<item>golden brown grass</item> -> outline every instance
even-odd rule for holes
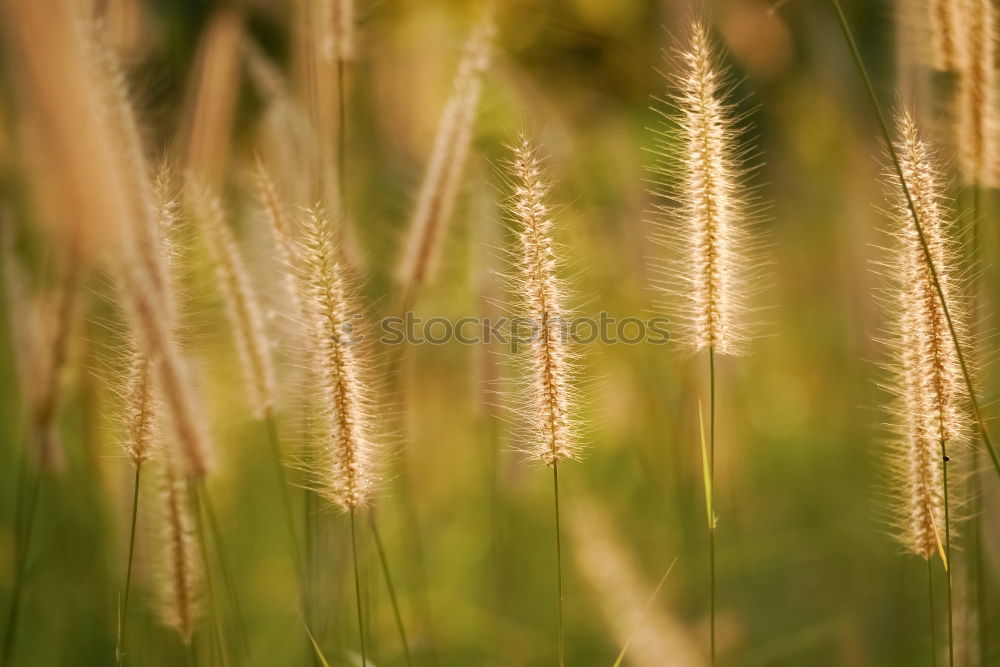
[[[997,13],[993,0],[964,0],[960,3],[965,29],[962,39],[962,64],[956,92],[954,116],[959,168],[963,181],[968,184],[991,188],[999,184],[996,152],[998,145],[998,122],[996,60],[997,50]]]
[[[908,203],[894,172],[888,177],[886,188],[890,204],[889,258],[884,265],[887,285],[884,301],[891,315],[887,341],[891,353],[892,389],[896,399],[891,411],[896,432],[891,463],[898,538],[907,550],[929,560],[936,553],[944,554],[947,526],[943,455],[946,448],[951,454],[968,443],[970,430],[967,390],[941,303],[927,265]],[[961,266],[961,254],[944,191],[945,179],[932,150],[920,136],[913,118],[906,111],[897,114],[897,151],[914,206],[919,215],[927,245],[943,293],[960,337],[965,341],[967,321]]]
[[[342,266],[337,263],[329,222],[321,208],[308,210],[305,218],[300,278],[303,282],[303,293],[307,296],[306,313],[314,347],[315,369],[323,412],[317,455],[310,465],[320,494],[346,511],[369,505],[377,482],[377,447],[374,435],[371,385],[366,375],[365,346],[355,329],[361,321],[357,316],[362,312],[353,304]]]
[[[530,456],[552,466],[565,459],[577,458],[581,449],[577,426],[579,422],[573,392],[576,369],[568,338],[570,314],[567,304],[568,283],[559,275],[560,259],[559,250],[553,237],[553,216],[546,199],[549,187],[543,180],[542,166],[529,139],[522,135],[509,167],[514,189],[509,205],[509,217],[517,238],[517,246],[513,253],[515,272],[511,279],[518,317],[523,318],[521,327],[513,334],[527,340],[526,362],[521,381],[525,396],[518,401],[518,411],[526,423],[522,446]]]
[[[745,352],[753,331],[748,316],[750,298],[759,289],[750,269],[757,263],[755,253],[760,244],[751,234],[753,215],[752,196],[743,184],[745,151],[739,144],[742,131],[734,111],[727,99],[730,88],[726,72],[718,65],[707,27],[697,22],[691,25],[689,44],[676,54],[682,69],[673,77],[674,91],[668,104],[676,111],[663,110],[666,121],[657,131],[654,141],[653,190],[654,241],[667,248],[669,260],[657,268],[657,286],[664,296],[663,306],[672,319],[674,340],[693,350],[710,349],[721,355],[736,355]]]
[[[488,10],[469,36],[453,83],[451,96],[446,104],[439,122],[432,151],[419,192],[398,268],[397,276],[403,292],[410,297],[428,281],[435,271],[441,247],[455,204],[470,144],[482,86],[481,75],[489,66],[495,26],[492,11]]]
[[[226,218],[221,199],[204,183],[192,177],[187,182],[186,196],[193,215],[203,231],[214,260],[218,288],[222,294],[228,317],[234,333],[237,350],[241,360],[254,417],[261,418],[273,412],[275,403],[275,380],[270,345],[265,332],[263,316],[246,267]]]
[[[926,6],[927,10],[931,36],[932,64],[937,70],[956,72],[960,70],[963,57],[962,50],[965,39],[965,27],[963,19],[962,0],[927,0]]]
[[[201,613],[201,572],[194,522],[191,513],[191,501],[185,481],[174,463],[168,457],[160,465],[160,503],[157,521],[160,537],[157,553],[157,610],[162,623],[176,631],[184,642],[190,643],[198,619]]]

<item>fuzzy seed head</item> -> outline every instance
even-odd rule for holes
[[[153,368],[148,357],[134,349],[131,354],[127,384],[125,390],[125,410],[124,419],[126,435],[123,445],[124,451],[135,467],[139,467],[149,459],[156,444],[157,430],[154,426],[156,411],[153,387]]]
[[[234,333],[255,416],[260,418],[274,409],[275,381],[270,349],[265,332],[262,314],[243,261],[230,228],[227,223],[221,200],[202,183],[189,179],[187,191],[194,215],[203,226],[215,262],[218,284],[225,300],[226,308]]]
[[[574,428],[575,408],[572,385],[576,373],[572,352],[567,348],[566,327],[570,318],[566,304],[566,284],[558,277],[559,259],[553,236],[553,220],[546,198],[548,187],[544,182],[540,163],[529,140],[522,136],[510,166],[514,192],[509,207],[509,213],[516,236],[514,289],[520,300],[519,314],[531,327],[523,379],[526,396],[523,404],[527,410],[526,450],[532,456],[551,466],[564,459],[577,458],[580,450],[579,438]],[[519,331],[514,334],[523,336],[526,332]]]
[[[300,281],[306,296],[306,312],[314,349],[315,370],[323,411],[320,452],[313,472],[319,485],[319,492],[347,512],[370,503],[377,481],[376,470],[377,448],[373,432],[373,415],[370,383],[366,378],[364,353],[357,331],[359,310],[353,306],[341,267],[337,262],[329,224],[323,211],[316,207],[306,212]]]
[[[892,410],[895,434],[891,459],[899,539],[909,551],[928,559],[938,550],[945,533],[942,445],[950,452],[967,444],[970,425],[967,410],[967,391],[959,361],[907,199],[894,169],[886,180],[890,208],[890,260],[886,263],[887,305],[892,316],[887,344],[892,356],[889,363],[895,400]],[[959,272],[960,248],[956,246],[948,220],[950,212],[943,192],[944,180],[931,151],[921,138],[909,113],[902,112],[897,116],[897,150],[905,181],[921,224],[928,249],[960,340],[966,339],[967,321]]]
[[[961,5],[963,20],[968,30],[963,36],[963,62],[958,81],[954,113],[960,172],[965,183],[993,188],[1000,185],[996,153],[999,136],[996,64],[997,16],[993,0],[962,0]]]
[[[963,0],[927,0],[927,9],[931,36],[932,62],[933,67],[938,70],[956,72],[960,70],[963,57],[962,51],[965,38],[962,6]]]
[[[492,43],[495,30],[492,13],[488,12],[469,37],[453,85],[453,90],[440,119],[431,156],[422,182],[404,250],[398,277],[405,290],[412,293],[429,280],[435,269],[446,229],[452,215],[462,176],[471,139],[482,86],[482,73],[489,67]]]
[[[160,501],[159,512],[160,538],[158,551],[157,588],[157,608],[161,623],[177,632],[185,643],[190,643],[196,624],[201,613],[200,603],[202,579],[187,484],[174,463],[167,458],[160,467]]]
[[[689,45],[677,54],[683,69],[674,79],[675,89],[669,104],[677,110],[673,117],[676,128],[665,126],[655,140],[656,163],[651,169],[656,177],[652,194],[657,201],[652,210],[658,230],[652,239],[667,248],[674,256],[660,270],[658,286],[668,299],[666,307],[677,328],[675,339],[696,351],[709,347],[722,356],[743,354],[752,334],[747,320],[749,299],[755,288],[747,273],[752,264],[754,247],[748,229],[751,220],[749,198],[742,185],[741,146],[732,108],[726,101],[728,86],[726,73],[716,65],[708,30],[699,23],[693,23]]]

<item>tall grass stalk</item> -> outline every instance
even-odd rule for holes
[[[265,411],[263,422],[265,427],[274,465],[276,480],[279,486],[287,533],[296,576],[299,583],[300,597],[304,597],[305,590],[302,555],[297,534],[290,497],[288,491],[289,484],[283,461],[279,433],[278,433],[276,417],[273,408],[269,408]]]
[[[707,491],[710,514],[709,519],[709,562],[710,570],[709,574],[710,586],[710,664],[714,666],[716,655],[716,563],[715,552],[716,524],[714,494],[715,448],[715,354],[714,347],[710,346],[708,350],[709,368],[709,456],[708,487]]]
[[[374,510],[369,513],[370,526],[374,539],[394,616],[407,663],[411,667],[413,662],[397,597],[387,557],[375,517]]]
[[[1000,460],[985,424],[961,343],[956,331],[955,325],[941,286],[937,270],[930,252],[919,213],[916,208],[909,188],[904,179],[903,169],[896,149],[893,143],[888,124],[870,77],[842,8],[839,0],[830,0],[837,16],[838,22],[856,68],[862,79],[877,119],[882,136],[897,176],[902,184],[902,190],[909,209],[934,288],[942,308],[951,340],[955,350],[972,409],[974,421],[980,436],[985,444],[995,471],[1000,475]]]
[[[353,571],[356,597],[356,605],[362,667],[366,667],[367,663],[367,659],[364,622],[363,618],[360,576],[360,570],[358,556],[356,530],[355,509],[352,507],[349,512],[350,518],[350,527]]]
[[[61,394],[61,377],[67,360],[72,316],[77,298],[81,267],[79,254],[72,252],[68,260],[69,264],[62,282],[55,318],[55,335],[49,355],[42,393],[36,404],[29,406],[29,422],[21,450],[22,456],[15,510],[15,577],[4,637],[1,664],[5,667],[13,661],[16,636],[24,590],[28,552],[37,514],[36,510],[41,483],[42,467],[56,464],[52,432]],[[22,505],[22,490],[27,484],[27,505]],[[36,459],[34,467],[29,460],[33,447]]]
[[[129,544],[126,571],[126,578],[122,602],[119,612],[116,649],[115,653],[117,664],[122,665],[125,657],[125,647],[127,612],[132,578],[134,551],[136,533],[142,464],[135,466],[131,512]]]
[[[208,521],[209,532],[223,577],[223,583],[226,588],[227,594],[235,616],[242,647],[249,665],[253,664],[252,652],[239,594],[226,549],[224,545],[216,513],[206,488],[202,480],[197,491],[200,504]]]
[[[196,528],[202,559],[205,583],[209,606],[209,614],[212,620],[215,647],[220,661],[223,667],[228,667],[230,663],[229,654],[221,624],[221,618],[219,612],[219,606],[212,575],[211,561],[208,553],[207,534],[205,527],[205,515],[203,497],[204,491],[202,482],[200,478],[196,478],[189,481],[189,486],[195,498],[195,504]]]
[[[556,553],[557,606],[558,610],[558,627],[557,654],[559,667],[564,667],[564,629],[563,606],[563,588],[560,517],[559,504],[558,461],[552,464],[553,478],[554,522],[554,529]]]
[[[929,558],[927,562],[929,613],[929,618],[930,622],[929,631],[930,644],[931,648],[930,653],[930,661],[931,667],[935,667],[937,654],[936,631],[934,595],[933,572],[933,567],[932,562]]]
[[[518,397],[518,409],[522,416],[525,454],[553,468],[554,527],[556,551],[557,617],[558,624],[557,653],[560,667],[564,664],[563,582],[559,506],[558,464],[561,460],[578,458],[581,448],[574,381],[579,377],[576,354],[562,333],[561,324],[569,320],[570,311],[566,303],[570,285],[558,274],[563,258],[553,235],[554,220],[547,200],[549,185],[544,181],[542,165],[530,140],[524,134],[513,148],[513,158],[509,164],[514,192],[508,205],[509,221],[517,238],[517,246],[512,255],[515,271],[510,280],[512,290],[519,302],[519,316],[534,327],[525,354],[517,358],[521,365],[523,395]]]
[[[944,502],[945,542],[945,565],[947,604],[948,650],[950,667],[954,667],[955,663],[954,643],[954,618],[952,577],[953,565],[951,547],[951,533],[950,506],[948,482],[948,467],[949,459],[944,438],[941,438],[940,449],[942,460],[942,478]]]
[[[25,446],[23,453],[16,498],[15,519],[15,555],[13,587],[4,636],[1,664],[5,667],[12,664],[15,656],[16,636],[26,576],[26,569],[41,481],[41,473],[33,469],[27,461],[29,455]]]
[[[974,601],[967,602],[966,606],[975,610],[976,628],[974,642],[977,647],[980,661],[986,660],[986,608],[983,566],[983,548],[981,536],[982,490],[979,466],[979,450],[974,441],[970,456],[969,493],[972,501],[971,552],[972,563],[968,570],[968,589],[974,596]],[[981,199],[981,187],[979,183],[974,183],[971,188],[972,212],[970,253],[973,270],[970,282],[971,287],[973,315],[971,320],[975,338],[978,339],[976,329],[980,324],[983,302],[981,290],[983,285],[980,275],[982,258]]]

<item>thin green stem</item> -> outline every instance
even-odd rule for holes
[[[193,636],[191,640],[187,645],[188,651],[188,659],[190,667],[196,667],[198,664],[198,658],[197,647],[195,643]]]
[[[936,292],[940,302],[968,392],[975,422],[979,432],[986,446],[996,472],[1000,475],[1000,459],[993,445],[984,421],[963,350],[933,261],[920,218],[904,175],[901,163],[891,136],[890,130],[874,88],[840,4],[839,0],[831,0],[844,36],[856,67],[863,80],[878,121],[883,138],[896,172],[915,226],[925,260]]]
[[[943,437],[940,443],[942,462],[943,492],[944,497],[945,549],[946,558],[948,562],[946,567],[948,635],[949,667],[954,667],[955,662],[954,657],[953,598],[952,583],[952,575],[953,567],[951,547],[951,536],[950,507],[948,477],[948,468],[949,458],[946,453],[946,444]]]
[[[209,528],[223,577],[223,581],[235,615],[242,645],[245,653],[248,664],[252,664],[252,652],[250,647],[249,636],[246,626],[237,587],[222,539],[218,521],[209,495],[202,482],[202,488],[200,494],[201,501],[208,519]]]
[[[977,482],[977,494],[975,504],[976,511],[974,521],[974,542],[976,589],[977,641],[979,652],[979,660],[983,665],[989,653],[989,635],[987,628],[988,609],[986,591],[986,575],[984,568],[981,517],[982,507],[981,490]]]
[[[35,519],[37,502],[41,483],[40,474],[36,471],[32,471],[26,462],[22,470],[27,488],[24,494],[20,489],[24,487],[19,483],[19,489],[17,501],[19,506],[16,511],[16,516],[23,516],[23,526],[15,526],[17,541],[15,547],[15,566],[13,588],[3,644],[2,663],[4,667],[13,664],[18,623],[26,575],[26,566]],[[20,508],[22,501],[26,503],[23,512]]]
[[[370,525],[376,546],[383,574],[404,652],[407,664],[412,667],[413,663],[402,617],[388,563],[388,561],[375,517],[374,512],[369,513]]]
[[[362,604],[362,599],[360,579],[360,572],[358,556],[356,532],[355,509],[350,509],[350,525],[353,565],[356,597],[357,617],[358,624],[362,667],[366,667],[367,663],[367,659]]]
[[[983,565],[980,515],[982,510],[981,483],[979,472],[979,449],[974,442],[971,453],[971,474],[969,478],[969,491],[973,503],[971,541],[973,563],[968,572],[969,590],[974,592],[974,601],[969,601],[968,606],[975,609],[975,633],[974,644],[979,650],[979,661],[985,660],[986,654],[986,636],[985,593]],[[977,184],[972,186],[972,207],[973,217],[971,227],[972,236],[971,251],[972,255],[971,264],[974,268],[971,283],[974,312],[972,320],[973,332],[973,339],[978,340],[978,328],[982,312],[983,298],[982,290],[983,282],[980,278],[982,257],[981,194],[981,188]]]
[[[930,657],[930,661],[931,667],[935,667],[936,663],[937,648],[936,641],[936,632],[934,594],[933,577],[933,567],[931,559],[927,558],[928,588],[929,612],[930,625],[929,632],[931,646]]]
[[[709,530],[710,627],[710,664],[714,666],[716,658],[716,579],[715,546],[715,505],[714,501],[715,487],[714,475],[715,463],[715,359],[714,346],[709,346],[709,477],[708,491],[709,497],[709,506],[712,512],[710,519]]]
[[[124,664],[125,650],[125,638],[128,604],[132,577],[134,552],[137,520],[142,463],[136,462],[133,486],[133,494],[131,514],[131,522],[125,584],[117,631],[116,660],[118,665]]]
[[[553,477],[553,485],[555,528],[556,563],[557,585],[558,633],[557,653],[559,667],[564,667],[564,634],[563,601],[562,567],[560,513],[558,475],[558,461],[552,463]]]
[[[285,518],[286,527],[296,575],[299,582],[300,597],[304,589],[303,582],[302,557],[296,533],[291,501],[288,491],[289,486],[282,455],[276,420],[273,410],[268,409],[263,420],[266,428],[274,465],[276,478],[279,486]]]
[[[229,660],[228,651],[221,626],[218,603],[213,580],[211,562],[209,556],[205,529],[203,487],[201,480],[191,480],[188,487],[195,496],[196,524],[203,565],[206,589],[209,606],[209,612],[212,618],[215,643],[221,664],[226,667],[230,664]]]

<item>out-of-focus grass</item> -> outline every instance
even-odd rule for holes
[[[765,166],[752,177],[773,204],[766,226],[774,263],[765,312],[770,335],[755,342],[752,357],[720,363],[717,468],[719,647],[723,665],[914,665],[928,659],[924,564],[900,556],[881,519],[877,350],[871,340],[879,326],[869,267],[879,199],[874,127],[825,3],[790,3],[770,17],[765,2],[736,0],[713,7],[712,16],[739,77],[740,107],[758,130]],[[485,257],[480,244],[508,242],[493,202],[505,193],[497,172],[505,144],[525,126],[541,137],[547,152],[582,314],[643,315],[649,312],[644,184],[650,96],[663,94],[663,55],[687,10],[670,3],[568,1],[512,2],[501,13],[500,53],[490,73],[470,164],[438,278],[414,306],[418,315],[456,318],[480,312]],[[417,663],[449,665],[551,665],[555,659],[555,623],[550,478],[544,469],[522,464],[507,423],[482,406],[482,350],[455,344],[411,348],[406,373],[406,429],[377,508]],[[663,346],[591,345],[583,350],[591,383],[583,417],[589,426],[585,461],[560,467],[566,507],[585,494],[603,506],[646,581],[655,582],[674,557],[678,560],[656,605],[686,628],[696,646],[707,646],[707,545],[697,423],[704,359],[683,360]],[[116,449],[109,378],[118,364],[106,328],[90,323],[75,343],[58,425],[66,460],[62,473],[44,477],[17,648],[20,665],[107,664],[113,657],[116,604],[124,570],[131,471]],[[362,291],[374,315],[389,309],[396,252],[464,35],[474,16],[463,2],[359,4],[362,54],[351,70],[348,152],[350,209],[370,275]],[[211,482],[259,665],[303,664],[308,653],[265,434],[240,401],[240,373],[204,258],[194,249],[186,316],[221,456],[220,474]],[[209,4],[156,2],[143,9],[149,38],[132,65],[134,84],[153,146],[166,146],[177,127],[186,75]],[[314,635],[334,665],[356,648],[347,519],[331,511],[320,516],[327,553],[313,592],[320,604]],[[4,589],[10,590],[13,554],[13,497],[23,419],[9,329],[21,314],[3,309],[0,414],[5,495],[0,550]],[[565,558],[567,665],[610,665],[620,648],[598,612],[602,602]],[[186,653],[174,638],[156,625],[148,603],[149,556],[140,549],[130,623],[130,664],[179,665]],[[370,536],[361,545],[370,652],[379,666],[404,664]],[[892,99],[889,5],[856,3],[852,17],[887,100]],[[44,281],[44,242],[23,218],[23,184],[4,158],[3,224],[18,224],[19,255]],[[291,39],[281,3],[251,3],[247,6],[248,32],[282,62]],[[241,88],[231,165],[249,155],[261,103],[248,84]],[[267,253],[267,237],[246,198],[231,207],[251,252]],[[85,296],[93,323],[115,318],[104,282],[95,280]],[[402,504],[412,501],[425,555],[426,589],[419,593],[410,513]],[[281,432],[291,447],[300,433],[294,404],[281,411]],[[265,299],[275,299],[269,275],[256,274]],[[230,172],[230,198],[241,198],[237,166]],[[987,568],[995,600],[997,567]],[[12,128],[6,86],[3,117]],[[404,474],[413,497],[400,492]]]

